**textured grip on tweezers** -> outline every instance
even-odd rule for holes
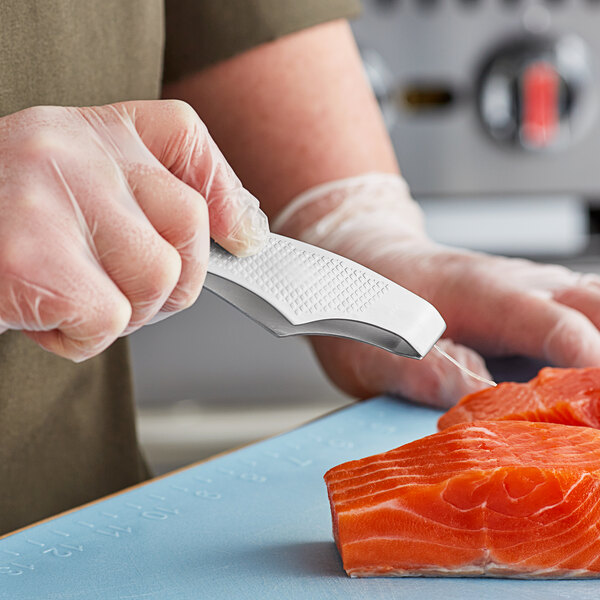
[[[420,358],[426,354],[443,332],[445,325],[437,311],[427,302],[374,272],[339,256],[307,244],[272,233],[266,245],[258,255],[239,259],[212,242],[206,287],[279,336],[302,334],[331,335],[360,340],[406,356]]]

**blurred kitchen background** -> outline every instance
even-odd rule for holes
[[[369,77],[389,127],[403,173],[425,211],[431,236],[442,242],[486,251],[559,262],[578,270],[600,272],[598,253],[600,246],[600,0],[363,0],[364,14],[353,25]],[[352,401],[328,384],[303,339],[276,339],[206,290],[192,308],[154,326],[146,327],[132,336],[134,371],[139,410],[139,433],[147,456],[157,474],[196,461],[221,451],[281,432]]]

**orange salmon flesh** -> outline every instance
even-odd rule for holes
[[[357,577],[382,576],[475,576],[541,578],[575,578],[600,576],[600,431],[590,428],[538,422],[498,420],[460,424],[387,452],[336,466],[325,474],[332,515],[334,537],[347,574]]]
[[[459,423],[470,422],[478,420],[524,420],[568,424],[600,428],[600,368],[561,369],[557,368],[543,368],[535,378],[526,383],[500,383],[497,387],[483,390],[466,396],[439,419],[437,427],[441,430]]]

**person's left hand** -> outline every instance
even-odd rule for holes
[[[555,265],[541,265],[526,260],[498,257],[441,246],[431,241],[423,232],[418,211],[410,199],[401,197],[401,189],[387,176],[383,181],[343,182],[302,201],[302,226],[292,231],[301,221],[287,218],[278,231],[294,235],[360,262],[426,299],[438,309],[448,326],[439,346],[472,371],[490,378],[479,352],[488,355],[521,355],[544,359],[557,367],[600,366],[600,278],[594,275],[583,275]],[[467,376],[438,353],[431,352],[421,361],[400,357],[366,344],[333,338],[313,338],[312,342],[324,369],[337,385],[354,396],[367,397],[383,393],[401,395],[417,401],[443,407],[451,406],[463,396],[486,385]]]

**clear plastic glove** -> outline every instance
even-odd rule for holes
[[[241,185],[191,106],[177,101],[143,101],[88,108],[33,107],[0,119],[0,330],[20,329],[49,351],[79,362],[102,351],[118,337],[141,327],[161,311],[172,313],[190,306],[198,296],[204,280],[209,247],[209,234],[225,248],[242,256],[258,250],[268,234],[268,223],[256,200]]]
[[[559,266],[537,264],[526,260],[498,257],[442,246],[431,241],[424,232],[422,214],[410,196],[407,186],[398,175],[371,174],[318,186],[292,201],[273,223],[274,230],[341,254],[369,267],[428,300],[439,310],[448,325],[440,344],[445,351],[473,371],[485,377],[490,377],[478,350],[486,355],[522,355],[544,359],[556,366],[579,367],[600,365],[600,277],[576,273]],[[332,380],[350,394],[363,397],[384,393],[398,394],[432,405],[448,407],[466,394],[486,386],[464,374],[439,354],[431,352],[421,361],[403,358],[363,344],[331,338],[314,338],[313,343],[319,358]]]

